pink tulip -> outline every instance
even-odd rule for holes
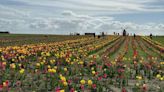
[[[107,76],[107,74],[103,74],[105,75],[102,77],[106,78]]]

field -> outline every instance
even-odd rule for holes
[[[158,37],[153,37],[153,40],[158,42],[164,46],[164,37],[162,36],[156,36]]]
[[[0,34],[0,92],[7,92],[5,91],[14,92],[163,92],[164,88],[164,36],[150,38],[145,36],[139,36],[135,37],[129,36],[108,36],[97,38],[99,37],[83,36],[75,36],[53,35],[17,35],[19,34],[11,35],[4,35]]]

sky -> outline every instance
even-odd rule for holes
[[[135,33],[141,35],[149,35],[151,32],[155,35],[164,35],[164,0],[0,0],[0,31],[8,31],[12,33],[29,34],[68,34],[72,33],[77,32],[82,34],[86,32],[94,32],[98,34],[101,32],[106,32],[111,35],[113,32],[122,32],[123,29],[126,29],[130,33]]]

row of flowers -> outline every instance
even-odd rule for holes
[[[125,87],[127,87],[128,89],[129,82],[134,80],[136,83],[133,88],[134,88],[133,92],[134,90],[145,91],[149,90],[148,89],[148,85],[146,81],[145,83],[145,79],[154,80],[158,81],[159,82],[163,81],[164,75],[162,71],[163,67],[163,62],[158,62],[156,58],[148,59],[150,58],[145,59],[142,57],[138,51],[141,46],[136,42],[136,39],[132,39],[131,44],[133,52],[133,57],[129,58],[130,62],[129,63],[123,62],[128,59],[124,57],[127,53],[129,51],[127,51],[129,47],[128,46],[129,39],[128,36],[124,42],[124,48],[122,52],[118,54],[114,60],[114,61],[109,58],[108,59],[108,55],[112,55],[113,52],[111,51],[115,51],[113,49],[119,50],[117,49],[120,48],[121,39],[113,45],[117,47],[109,47],[110,49],[106,48],[108,49],[103,53],[105,54],[102,60],[104,60],[104,62],[102,66],[103,67],[102,71],[98,71],[103,73],[101,74],[107,76],[107,80],[109,80],[111,85],[116,85],[116,87],[121,87],[123,92],[125,92],[127,91]],[[148,52],[147,49],[145,49],[145,52]],[[163,89],[159,87],[160,91],[161,90]],[[98,78],[101,79],[105,77],[103,77]],[[116,58],[119,57],[121,58]],[[117,53],[116,51],[115,53]],[[160,84],[159,86],[161,86]],[[149,61],[146,61],[147,60]]]
[[[151,45],[159,51],[161,52],[162,55],[164,52],[164,48],[161,44],[156,41],[150,39],[146,37],[142,37],[145,41]]]
[[[96,51],[112,41],[116,39],[118,39],[118,37],[107,37],[99,39],[98,38],[94,38],[88,37],[90,38],[85,38],[73,40],[67,40],[69,41],[50,43],[46,44],[44,43],[27,45],[19,46],[11,46],[0,48],[0,72],[1,70],[0,78],[1,76],[0,83],[0,90],[9,90],[14,91],[12,90],[25,91],[57,91],[55,92],[62,91],[70,91],[72,92],[81,90],[85,91],[86,90],[94,90],[98,84],[96,83],[96,79],[93,78],[95,74],[94,72],[91,72],[91,66],[94,66],[96,57],[97,56],[93,56],[91,59],[87,59],[90,52]],[[87,83],[84,82],[87,81]],[[85,61],[88,60],[90,61]]]

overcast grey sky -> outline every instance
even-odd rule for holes
[[[78,32],[82,33],[87,32],[94,32],[99,33],[103,31],[109,33],[118,32],[122,32],[121,27],[126,28],[131,33],[135,33],[143,35],[152,33],[159,35],[164,35],[164,0],[0,0],[0,31],[9,31],[12,33],[21,33],[44,34],[68,34],[71,32]]]

